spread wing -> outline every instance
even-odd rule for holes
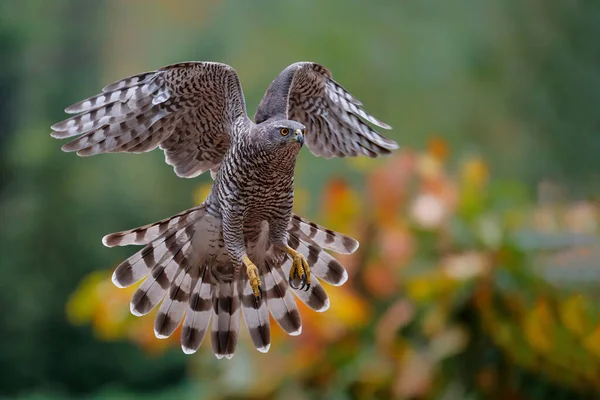
[[[278,115],[282,115],[289,119],[297,121],[305,125],[307,129],[305,139],[307,146],[313,154],[327,158],[363,155],[371,157],[389,153],[398,147],[397,143],[384,137],[369,126],[367,122],[384,129],[392,129],[389,125],[385,124],[364,111],[362,103],[353,96],[333,79],[329,70],[318,64],[310,62],[301,62],[290,65],[276,78],[267,90],[255,117],[256,124]]]
[[[63,151],[74,152],[81,156],[89,156],[104,153],[140,153],[152,150],[159,146],[165,153],[166,162],[173,166],[177,175],[183,177],[194,177],[208,170],[216,170],[229,146],[233,125],[238,118],[247,118],[243,93],[236,71],[226,64],[207,62],[188,62],[171,65],[152,72],[148,72],[126,78],[105,87],[100,94],[77,103],[65,109],[66,113],[76,115],[52,126],[52,137],[59,138],[79,137],[62,147]]]

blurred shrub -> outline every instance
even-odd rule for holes
[[[261,367],[261,373],[234,386],[225,377],[201,384],[215,397],[226,395],[248,397],[286,392],[291,381],[305,384],[292,390],[310,397],[350,392],[357,398],[428,398],[482,396],[489,398],[543,398],[560,392],[570,399],[600,394],[600,315],[597,304],[600,281],[597,204],[589,203],[534,205],[528,189],[517,182],[493,182],[484,159],[472,155],[448,166],[449,150],[445,142],[434,138],[423,153],[406,150],[377,165],[367,160],[354,160],[349,163],[367,176],[366,190],[360,191],[338,178],[331,181],[322,193],[320,223],[360,238],[361,246],[356,254],[339,258],[348,267],[351,279],[342,288],[329,288],[332,307],[322,315],[301,306],[304,328],[300,338],[288,338],[277,328],[273,328],[274,343],[268,356],[243,350],[226,369]],[[177,332],[165,342],[153,338],[152,316],[137,319],[129,314],[127,304],[134,289],[116,289],[109,280],[110,271],[94,273],[84,280],[66,308],[73,323],[91,323],[99,338],[106,340],[128,338],[154,354],[179,345]],[[209,351],[189,359],[192,378],[205,376]],[[209,189],[210,183],[197,189],[197,201],[202,201]]]

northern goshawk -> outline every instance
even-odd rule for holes
[[[105,236],[102,242],[108,247],[134,244],[146,246],[116,267],[112,280],[116,286],[126,287],[146,278],[131,299],[131,312],[138,316],[146,314],[162,301],[155,320],[155,335],[160,338],[169,337],[183,320],[181,342],[184,353],[193,353],[200,347],[212,318],[212,346],[217,357],[232,357],[236,348],[241,311],[255,347],[262,352],[268,351],[270,344],[269,311],[285,332],[294,336],[301,333],[301,320],[290,285],[299,299],[316,311],[324,311],[330,306],[327,295],[316,277],[333,285],[341,285],[348,279],[344,267],[324,250],[347,254],[358,249],[358,241],[292,214],[294,170],[297,155],[304,142],[313,154],[327,158],[364,155],[371,157],[389,153],[398,147],[396,143],[379,135],[365,121],[385,129],[391,128],[365,112],[360,102],[332,79],[329,70],[313,62],[301,62],[290,65],[271,83],[258,107],[254,124],[247,116],[244,97],[236,70],[225,64],[210,62],[185,62],[126,78],[105,87],[100,94],[65,108],[67,113],[76,115],[52,126],[54,138],[78,137],[61,148],[68,152],[75,151],[82,156],[116,152],[141,153],[160,147],[178,176],[189,178],[210,170],[215,182],[203,204],[149,225]]]

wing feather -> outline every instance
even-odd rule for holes
[[[307,127],[306,140],[307,146],[313,154],[327,158],[364,155],[371,157],[387,154],[398,148],[397,143],[383,136],[373,129],[369,124],[386,130],[392,128],[368,113],[362,108],[362,103],[331,77],[330,71],[321,65],[310,62],[301,62],[290,65],[276,78],[267,90],[254,119],[259,123],[276,116],[283,117],[301,122]]]
[[[65,112],[75,115],[52,126],[52,136],[56,138],[78,137],[61,148],[66,152],[75,152],[81,156],[120,152],[133,153],[147,152],[159,146],[165,153],[166,162],[174,167],[176,173],[183,177],[194,177],[210,169],[217,169],[229,146],[234,124],[240,118],[247,118],[243,93],[236,71],[226,64],[207,62],[186,62],[163,67],[158,70],[131,76],[104,87],[102,93],[76,103],[66,108]]]

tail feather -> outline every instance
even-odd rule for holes
[[[332,285],[339,286],[345,283],[348,278],[348,274],[342,264],[326,252],[321,249],[321,247],[316,244],[300,240],[294,233],[290,233],[288,240],[289,246],[298,251],[305,256],[313,274]]]
[[[191,240],[194,232],[193,226],[189,225],[178,230],[174,228],[165,233],[164,237],[154,242],[147,245],[140,251],[136,253],[120,264],[115,270],[112,277],[113,283],[119,287],[127,287],[139,281],[149,274],[154,267],[166,264],[168,257],[172,258],[181,248],[184,245]]]
[[[140,245],[148,244],[161,236],[170,229],[182,229],[199,220],[205,215],[205,206],[202,204],[165,219],[146,225],[136,228],[107,235],[102,239],[103,244],[108,247],[131,245],[131,244]]]
[[[211,333],[211,338],[213,350],[218,359],[225,357],[229,359],[233,357],[237,345],[240,320],[240,298],[237,284],[232,281],[218,284],[213,299],[213,319]]]
[[[190,246],[188,242],[172,255],[168,260],[162,261],[155,266],[152,270],[151,277],[145,280],[133,295],[130,306],[131,313],[137,316],[144,315],[151,311],[164,297],[167,291],[176,277],[182,272],[180,266],[182,254],[187,251]]]
[[[242,313],[251,338],[257,350],[264,353],[269,351],[270,346],[270,327],[269,312],[266,299],[262,297],[258,300],[253,293],[249,282],[247,279],[238,283],[243,286],[242,295]]]
[[[331,250],[340,254],[350,254],[356,251],[359,246],[359,242],[352,238],[331,230],[301,217],[295,214],[294,213],[288,227],[289,232],[296,234],[298,238],[309,239],[324,249]]]
[[[283,330],[290,335],[295,336],[300,334],[302,330],[301,318],[294,298],[288,286],[287,279],[283,275],[280,270],[272,268],[269,262],[265,262],[265,268],[266,272],[263,276],[263,280],[265,287],[265,293],[269,310],[276,321]]]
[[[182,321],[190,296],[193,287],[195,287],[197,278],[193,276],[195,271],[190,262],[190,254],[185,252],[180,267],[185,266],[185,270],[179,274],[170,287],[168,294],[163,301],[156,316],[154,329],[156,338],[167,338],[172,334]]]
[[[197,282],[189,302],[181,334],[181,339],[182,349],[184,353],[191,354],[197,351],[204,339],[212,316],[212,310],[213,286],[208,273],[208,268],[204,267],[201,278]]]
[[[170,337],[183,320],[181,335],[182,350],[188,354],[196,352],[206,336],[210,322],[212,348],[217,358],[232,358],[237,346],[240,320],[242,314],[254,346],[263,353],[270,349],[270,314],[284,331],[291,335],[299,335],[303,327],[296,301],[296,296],[311,309],[321,312],[329,308],[330,301],[319,279],[340,286],[348,277],[343,266],[322,249],[336,249],[347,253],[356,250],[358,242],[294,215],[288,231],[288,245],[305,255],[313,273],[310,290],[291,290],[287,280],[293,262],[288,258],[280,265],[280,253],[274,252],[268,241],[268,225],[264,224],[256,242],[249,247],[248,253],[259,267],[263,288],[263,298],[256,299],[247,278],[223,281],[233,269],[225,250],[220,232],[220,218],[207,215],[205,206],[201,205],[155,223],[105,236],[102,242],[108,247],[131,244],[145,244],[146,246],[118,266],[113,275],[115,286],[126,287],[146,277],[131,299],[131,312],[137,316],[146,314],[161,302],[154,324],[156,337]]]
[[[310,308],[318,312],[323,312],[329,309],[330,301],[326,292],[320,283],[318,278],[312,278],[309,290],[294,290],[294,294],[305,304]],[[289,276],[292,265],[292,261],[288,258],[283,264],[281,268],[285,276]]]

